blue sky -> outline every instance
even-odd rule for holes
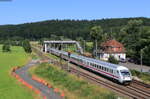
[[[90,20],[95,19],[110,18],[114,18],[133,17],[150,17],[150,0],[13,0],[10,2],[5,2],[0,0],[0,13],[1,11],[0,18],[0,25],[5,24],[17,24],[29,22],[33,22],[46,20],[55,19],[86,19]]]

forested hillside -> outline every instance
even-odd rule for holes
[[[32,23],[28,23],[16,25],[1,25],[0,28],[0,41],[7,40],[21,40],[25,39],[34,40],[39,40],[44,38],[53,39],[55,40],[67,38],[76,40],[76,39],[84,41],[83,40],[83,39],[87,41],[95,41],[95,39],[100,43],[108,39],[115,39],[123,43],[126,49],[127,57],[129,57],[133,59],[138,63],[140,63],[140,59],[142,53],[143,57],[143,63],[147,65],[150,65],[150,52],[149,54],[150,48],[150,18],[144,18],[140,17],[142,18],[121,18],[111,19],[91,20],[53,20],[38,22]]]
[[[90,32],[91,27],[99,25],[103,28],[104,32],[110,33],[114,33],[116,34],[120,33],[120,28],[127,24],[128,21],[132,19],[139,19],[143,20],[143,25],[146,26],[150,26],[150,19],[148,18],[117,18],[115,19],[110,19],[92,20],[91,21],[85,20],[53,20],[38,22],[32,23],[28,23],[16,25],[1,25],[0,28],[0,39],[5,39],[11,37],[20,37],[29,39],[33,40],[43,38],[48,38],[54,35],[60,36],[64,36],[68,38],[75,39],[78,37],[82,37],[87,40],[91,39],[90,38],[89,32]]]

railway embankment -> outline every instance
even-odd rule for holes
[[[101,87],[100,86],[89,83],[83,79],[76,76],[72,74],[68,74],[66,71],[62,71],[62,69],[61,68],[51,64],[50,64],[43,63],[38,66],[35,67],[30,70],[30,73],[40,77],[41,78],[45,79],[47,81],[55,88],[55,87],[61,89],[59,90],[65,93],[65,98],[70,99],[95,99],[99,98],[106,99],[116,99],[118,96],[112,92],[105,88]]]
[[[134,77],[134,79],[138,80],[145,83],[150,84],[150,74],[149,73],[141,72],[135,70],[131,70],[131,72]]]

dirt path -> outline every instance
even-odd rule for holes
[[[40,90],[42,94],[43,95],[47,97],[46,99],[62,99],[60,95],[54,92],[52,88],[49,88],[46,86],[33,80],[32,81],[31,74],[30,76],[28,72],[29,68],[30,68],[34,66],[36,65],[34,64],[38,64],[38,61],[36,60],[32,60],[32,61],[28,63],[28,64],[21,68],[17,70],[16,71],[16,72],[23,80],[27,82],[34,87]]]

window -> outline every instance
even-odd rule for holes
[[[90,66],[92,66],[92,63],[90,63]]]
[[[96,69],[97,67],[97,65],[95,64]]]
[[[113,73],[113,70],[111,70],[111,73]]]
[[[89,62],[87,62],[87,65],[89,65]]]
[[[119,73],[118,69],[117,72],[118,73]]]
[[[114,70],[110,69],[110,73],[113,73],[113,71]]]
[[[98,68],[98,65],[96,63],[96,68]]]
[[[107,73],[108,72],[108,68],[106,68]]]
[[[128,70],[120,70],[121,74],[121,75],[126,76],[130,76],[130,74]]]
[[[104,71],[106,71],[106,67],[104,67]]]
[[[100,68],[101,70],[101,66],[99,66]]]
[[[100,66],[98,65],[99,70],[100,68]]]

